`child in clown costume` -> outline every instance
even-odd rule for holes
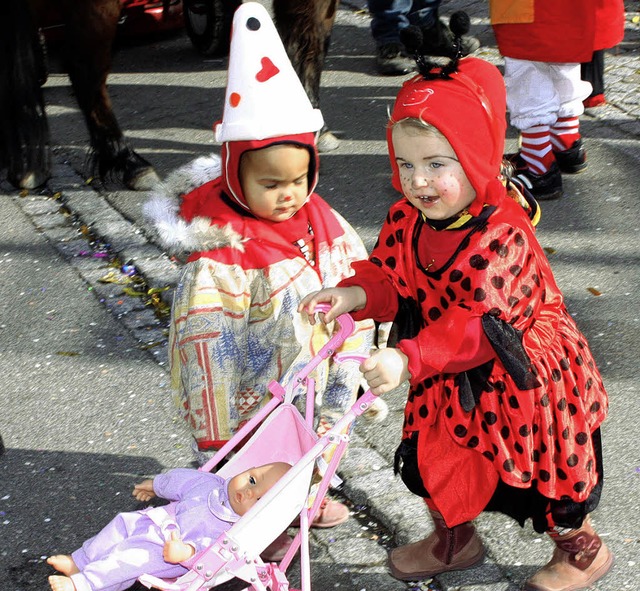
[[[436,530],[424,540],[394,549],[389,556],[390,572],[399,579],[414,580],[475,565],[483,560],[484,549],[471,521],[484,510],[504,512],[523,525],[530,518],[537,533],[546,532],[557,545],[552,560],[525,584],[532,591],[573,591],[587,587],[608,572],[614,558],[591,526],[588,514],[597,507],[602,487],[602,457],[599,428],[607,413],[607,395],[587,343],[568,312],[545,255],[533,232],[539,206],[501,175],[506,124],[505,85],[497,67],[470,56],[446,66],[451,74],[422,61],[419,75],[405,82],[396,98],[387,133],[394,188],[404,196],[391,207],[370,259],[353,264],[355,275],[333,288],[307,295],[298,310],[311,316],[317,303],[328,302],[332,308],[320,318],[329,322],[341,313],[351,312],[354,318],[396,322],[399,338],[396,347],[376,351],[360,367],[374,394],[382,395],[405,381],[410,382],[401,444],[396,453],[396,466],[409,490],[424,498]]]
[[[171,379],[177,402],[191,429],[198,452],[218,449],[269,400],[268,385],[271,380],[287,380],[309,362],[331,335],[324,327],[312,326],[297,314],[297,305],[307,292],[333,285],[352,273],[350,263],[367,256],[364,245],[352,227],[315,192],[319,163],[315,137],[324,124],[321,113],[311,105],[264,7],[257,3],[243,3],[234,16],[226,96],[222,121],[215,125],[216,140],[222,142],[221,155],[202,158],[174,173],[146,205],[146,215],[151,219],[163,244],[170,250],[190,253],[174,296],[169,340]],[[354,403],[361,377],[356,364],[324,361],[314,373],[321,429],[331,425]],[[373,342],[373,322],[360,322],[354,335],[347,340],[342,350],[368,354]],[[347,507],[335,501],[327,501],[312,524],[317,527],[331,527],[348,519]]]

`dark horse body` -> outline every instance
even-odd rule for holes
[[[0,4],[0,169],[6,168],[9,181],[18,188],[34,188],[46,182],[50,175],[49,134],[41,85],[46,78],[44,51],[37,28],[54,12],[65,24],[63,59],[79,106],[89,130],[91,174],[102,178],[117,174],[128,188],[139,190],[147,189],[158,179],[152,166],[132,149],[124,138],[112,109],[106,83],[111,67],[111,52],[121,10],[121,0],[3,0]],[[276,24],[292,62],[314,107],[318,107],[321,75],[339,0],[273,0],[273,7]],[[325,128],[319,142],[321,152],[337,147],[337,139]],[[238,4],[237,0],[224,0],[226,10],[231,10]]]
[[[273,0],[274,19],[285,48],[313,106],[319,108],[320,81],[326,55],[329,48],[331,32],[335,21],[339,0]],[[319,150],[328,151],[337,147],[338,140],[325,128],[322,132],[319,141]]]
[[[37,28],[53,10],[65,23],[64,48],[64,64],[69,76],[77,102],[84,116],[90,136],[92,172],[103,178],[112,173],[118,175],[130,189],[147,189],[157,178],[151,165],[131,149],[124,138],[112,109],[106,83],[111,66],[111,51],[121,10],[121,0],[4,0],[0,8],[0,114],[2,118],[0,134],[0,168],[7,167],[9,182],[20,188],[34,188],[46,182],[50,175],[49,132],[46,120],[41,84],[46,77],[43,48]]]

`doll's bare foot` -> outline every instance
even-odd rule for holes
[[[65,576],[53,575],[48,577],[48,580],[52,591],[75,591],[75,587],[73,582],[71,578]]]
[[[47,558],[47,563],[54,567],[58,571],[62,573],[68,577],[73,574],[76,574],[80,572],[77,566],[70,555],[55,555]]]

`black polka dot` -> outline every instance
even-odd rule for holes
[[[544,394],[540,399],[540,404],[542,407],[546,407],[548,406],[550,402],[548,394]]]
[[[540,279],[538,275],[534,273],[535,274],[532,274],[531,278],[535,284],[535,285],[539,287],[540,285]]]
[[[469,260],[469,263],[471,267],[478,270],[482,270],[486,269],[489,265],[489,260],[485,258],[478,254],[472,255]]]
[[[370,260],[373,264],[379,267],[383,266],[382,265],[382,261],[379,258],[375,257],[372,257]]]
[[[396,243],[395,235],[391,234],[387,236],[386,242],[386,246],[389,247],[393,247]]]
[[[431,307],[428,312],[428,316],[430,320],[434,321],[438,320],[441,316],[442,314],[440,310],[436,307]]]
[[[521,481],[524,483],[526,483],[530,481],[532,476],[531,472],[526,471],[522,473],[521,477]]]
[[[561,468],[557,467],[556,470],[557,477],[561,480],[565,480],[567,479],[567,475]]]
[[[396,265],[396,261],[395,257],[389,257],[385,260],[385,264],[391,269],[395,269]]]
[[[521,291],[525,297],[531,297],[532,293],[532,292],[531,288],[527,285],[526,284],[521,286]]]
[[[566,398],[563,398],[559,400],[557,404],[557,407],[559,411],[564,411],[567,407],[567,402]]]
[[[426,405],[421,405],[418,411],[419,416],[423,419],[427,417],[429,413],[428,408]]]
[[[509,296],[507,301],[510,307],[514,307],[519,303],[519,299],[517,297],[513,296]]]
[[[510,458],[510,459],[505,460],[503,464],[503,469],[507,472],[512,472],[515,468],[515,464],[514,460]]]
[[[456,299],[456,295],[454,290],[453,289],[450,285],[448,285],[445,290],[446,293],[450,300],[450,301],[454,301]]]
[[[462,271],[455,269],[456,270],[452,270],[449,276],[450,281],[455,283],[456,282],[460,281],[463,277],[463,275]]]
[[[535,462],[539,462],[540,458],[540,454],[539,450],[534,450],[532,453],[532,461]]]
[[[578,456],[575,454],[571,454],[567,459],[567,465],[570,467],[575,467],[578,463]]]
[[[398,211],[395,211],[392,217],[393,222],[397,222],[405,217],[406,217],[404,212],[400,210],[396,210]]]
[[[247,19],[246,23],[246,27],[248,30],[255,31],[260,30],[261,26],[260,20],[254,17],[251,17]]]
[[[403,229],[400,229],[396,230],[396,239],[398,243],[403,243],[403,236],[404,232]]]
[[[581,432],[577,434],[575,439],[577,444],[582,445],[586,444],[589,438],[586,432]]]
[[[522,454],[524,451],[524,449],[520,443],[516,442],[514,445],[514,448],[518,454]]]
[[[484,418],[486,422],[488,425],[492,425],[496,423],[497,421],[497,415],[490,411],[488,411],[484,413]]]
[[[533,314],[533,307],[530,305],[528,305],[525,309],[522,314],[525,318],[528,318],[532,316]]]
[[[596,401],[590,407],[590,412],[595,413],[599,412],[601,406],[600,402]]]
[[[586,488],[586,483],[582,481],[578,481],[580,482],[575,483],[573,487],[574,491],[579,493],[583,492]]]
[[[510,435],[510,431],[508,427],[506,425],[501,428],[500,433],[503,439],[508,439]]]
[[[469,277],[465,277],[461,282],[461,286],[463,290],[468,291],[470,291],[472,286],[471,285],[471,280]]]
[[[443,295],[440,299],[440,303],[441,307],[445,310],[448,309],[449,305],[449,302]]]
[[[561,435],[563,439],[567,440],[569,437],[570,433],[569,428],[565,428],[562,432]]]
[[[508,397],[509,406],[514,409],[518,409],[520,406],[517,396],[513,395]]]
[[[550,474],[548,471],[544,470],[540,470],[539,477],[542,482],[548,482],[550,479]]]
[[[486,292],[482,289],[477,287],[474,291],[473,299],[477,302],[481,302],[485,300],[486,298]]]
[[[522,425],[519,429],[518,431],[521,437],[526,437],[530,435],[530,429],[528,425]]]
[[[497,289],[501,289],[504,287],[505,281],[502,277],[498,276],[495,276],[491,278],[491,283],[493,287]]]
[[[463,425],[457,424],[454,429],[454,433],[457,437],[462,438],[466,436],[467,434],[467,430]]]
[[[485,451],[481,454],[485,457],[491,461],[495,460],[494,459],[494,455],[491,452],[487,451]]]
[[[453,410],[451,406],[448,406],[445,411],[445,414],[448,419],[452,418],[453,414]]]
[[[556,382],[556,383],[560,381],[562,377],[561,374],[560,370],[556,368],[554,368],[551,373],[551,377],[552,381]]]
[[[519,233],[517,233],[514,238],[514,240],[515,244],[519,246],[523,246],[525,243],[523,236]]]
[[[426,292],[422,288],[418,288],[417,293],[417,298],[419,303],[421,303],[425,301],[427,296]]]
[[[517,277],[521,274],[522,270],[522,267],[518,265],[512,265],[509,269],[510,273],[516,277]]]
[[[479,442],[479,438],[477,436],[473,436],[468,440],[467,445],[470,448],[474,448],[478,446]]]

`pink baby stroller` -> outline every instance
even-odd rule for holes
[[[249,584],[244,591],[291,591],[286,572],[299,548],[301,591],[310,591],[309,524],[316,514],[329,486],[340,482],[335,473],[349,441],[348,431],[354,420],[369,408],[375,397],[370,391],[364,394],[334,426],[320,438],[313,430],[315,382],[309,375],[324,360],[333,356],[337,361],[362,360],[362,355],[334,354],[355,328],[354,320],[347,314],[337,317],[338,330],[314,358],[285,385],[273,381],[268,385],[273,397],[258,414],[241,428],[200,470],[210,471],[238,447],[241,447],[217,473],[225,477],[241,472],[254,466],[277,461],[290,463],[293,467],[261,499],[209,548],[200,553],[192,568],[179,578],[171,581],[144,574],[139,580],[146,586],[168,591],[201,591],[215,587],[233,578],[241,579]],[[259,556],[278,536],[288,528],[297,515],[300,519],[300,528],[291,546],[280,563],[264,563]],[[306,408],[304,417],[291,402],[302,389],[306,392]],[[312,486],[315,465],[320,465],[321,481]],[[322,457],[332,453],[328,465]],[[255,430],[246,444],[240,443]],[[320,305],[316,311],[324,311],[328,307]]]

